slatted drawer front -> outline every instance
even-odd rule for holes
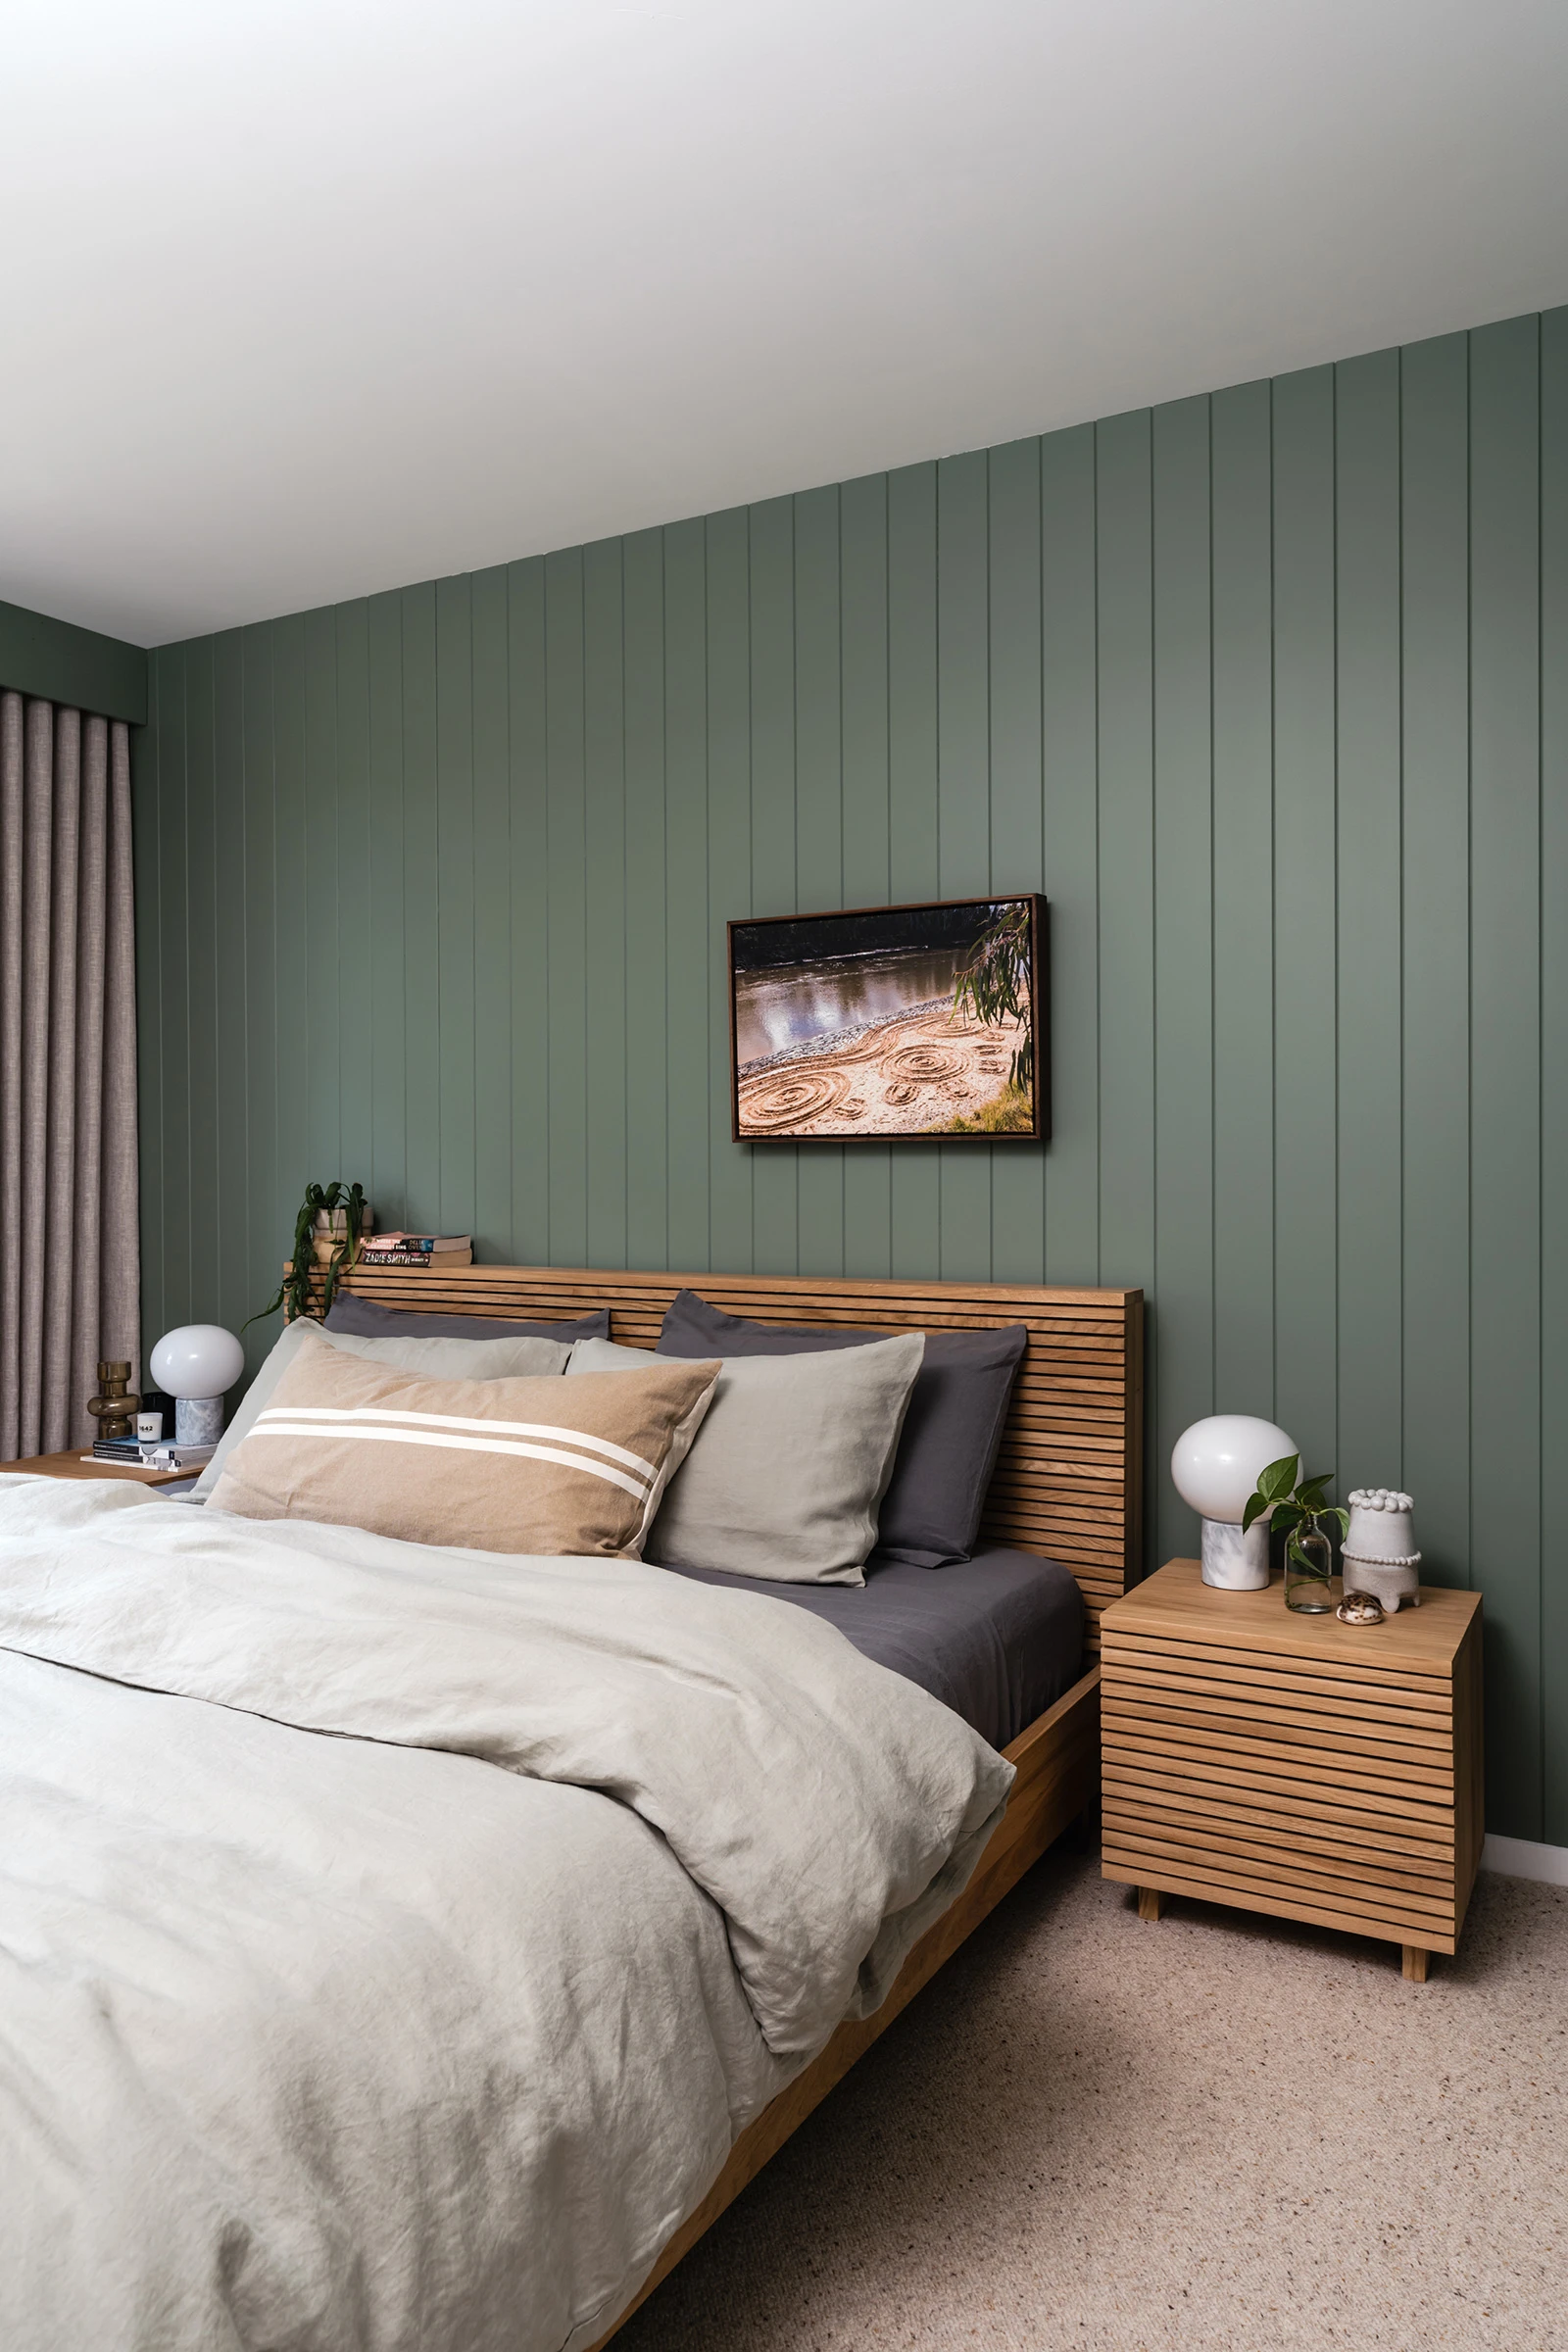
[[[1106,1627],[1103,1657],[1103,1852],[1111,1877],[1451,1951],[1457,1934],[1454,1692],[1451,1676],[1381,1669],[1371,1654],[1365,1666]]]

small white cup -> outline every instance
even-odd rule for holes
[[[135,1418],[135,1432],[138,1444],[144,1446],[155,1445],[161,1442],[163,1430],[163,1416],[161,1412],[138,1412]]]

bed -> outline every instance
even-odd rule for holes
[[[1096,1800],[1099,1787],[1099,1617],[1136,1580],[1142,1550],[1143,1294],[1137,1289],[1072,1289],[754,1275],[730,1276],[475,1267],[451,1273],[355,1270],[348,1287],[384,1304],[460,1313],[570,1317],[601,1303],[609,1305],[613,1339],[651,1347],[676,1292],[688,1286],[730,1312],[764,1321],[910,1329],[969,1328],[1023,1322],[1031,1334],[989,1495],[983,1533],[993,1544],[1046,1555],[1070,1569],[1084,1598],[1087,1670],[1071,1688],[1004,1749],[1018,1771],[1008,1811],[961,1897],[910,1954],[888,2000],[872,2018],[844,2025],[809,2070],[743,2132],[712,2188],[671,2237],[637,2294],[592,2348],[598,2352],[1038,1857]]]
[[[97,1650],[50,1646],[61,1636],[30,1636],[31,1656],[8,1660],[25,1706],[58,1695],[58,1665],[87,1665],[110,1748],[134,1726],[140,1745],[135,1750],[130,1782],[158,1776],[158,1760],[148,1761],[146,1729],[151,1708],[163,1709],[173,1758],[180,1740],[193,1741],[158,1801],[177,1813],[181,1807],[211,1807],[214,1788],[226,1774],[234,1788],[224,1799],[242,1811],[264,1788],[284,1791],[295,1805],[312,1851],[324,1839],[341,1850],[367,1820],[382,1822],[399,1871],[416,1876],[426,1853],[433,1876],[446,1871],[445,1901],[464,1894],[463,1873],[498,1866],[514,1835],[524,1835],[536,1800],[548,1795],[556,1824],[554,1843],[540,1862],[546,1882],[555,1888],[548,1935],[561,1944],[563,1972],[625,1965],[573,1947],[571,1868],[598,1870],[603,1878],[621,1871],[630,1886],[644,1873],[651,1918],[662,1903],[662,1926],[634,1944],[639,1966],[658,1974],[666,1957],[660,1946],[689,1940],[696,1957],[691,1968],[710,1970],[697,1993],[670,1974],[634,1997],[646,1999],[646,2018],[673,2017],[683,2001],[701,2016],[705,2030],[738,2053],[726,2082],[710,2085],[709,2105],[721,2115],[726,2097],[739,2129],[716,2137],[711,2113],[703,2132],[694,2128],[669,2163],[670,2211],[651,2233],[644,2230],[647,2253],[637,2256],[630,2273],[625,2248],[605,2259],[610,2285],[597,2312],[574,2304],[554,2339],[580,2352],[602,2345],[1038,1855],[1094,1799],[1098,1780],[1098,1668],[1093,1663],[1098,1612],[1121,1592],[1137,1554],[1141,1409],[1141,1299],[1137,1293],[811,1281],[801,1278],[693,1278],[708,1299],[760,1321],[876,1326],[887,1331],[983,1328],[1024,1322],[1030,1341],[988,1499],[983,1548],[963,1641],[973,1655],[943,1706],[919,1717],[915,1687],[923,1678],[928,1689],[944,1670],[939,1640],[924,1621],[930,1615],[917,1581],[901,1599],[898,1577],[868,1579],[869,1612],[881,1611],[881,1630],[863,1651],[879,1663],[861,1666],[822,1624],[832,1608],[774,1612],[790,1619],[790,1631],[777,1637],[786,1650],[800,1651],[799,1681],[751,1693],[773,1752],[758,1764],[751,1801],[779,1808],[776,1830],[785,1844],[795,1833],[784,1801],[790,1773],[809,1769],[804,1734],[788,1720],[796,1688],[804,1689],[811,1674],[825,1675],[832,1708],[853,1716],[863,1700],[872,1710],[886,1698],[889,1710],[888,1753],[917,1716],[916,1727],[928,1743],[933,1723],[947,1726],[958,1747],[970,1736],[949,1710],[956,1692],[969,1719],[989,1705],[996,1727],[1009,1728],[999,1710],[1026,1704],[1027,1684],[994,1672],[988,1685],[983,1661],[1000,1611],[1059,1608],[1034,1567],[1039,1554],[1069,1572],[1081,1595],[1086,1669],[1005,1743],[1005,1757],[1015,1769],[1004,1811],[986,1813],[984,1789],[971,1797],[972,1851],[955,1834],[952,1886],[963,1882],[956,1900],[939,1871],[919,1901],[901,1908],[885,1896],[882,1928],[856,1984],[853,1967],[846,1981],[856,1998],[849,2000],[815,1985],[779,1987],[778,1954],[789,1942],[788,1905],[781,1910],[766,1885],[745,1886],[720,1912],[731,1934],[727,1957],[723,1936],[712,1945],[711,1904],[705,1905],[664,1849],[674,1851],[699,1887],[713,1892],[706,1875],[725,1867],[724,1824],[681,1816],[680,1804],[690,1809],[693,1799],[655,1786],[653,1801],[640,1808],[662,1835],[650,1847],[636,1805],[607,1805],[593,1789],[618,1794],[641,1777],[656,1784],[667,1775],[669,1733],[659,1729],[662,1685],[643,1675],[643,1687],[652,1691],[647,1752],[627,1758],[600,1725],[589,1726],[598,1744],[586,1763],[574,1751],[569,1765],[536,1758],[521,1768],[550,1784],[552,1775],[572,1785],[541,1788],[533,1781],[510,1785],[503,1807],[500,1781],[487,1762],[472,1761],[498,1752],[466,1731],[461,1740],[439,1725],[410,1733],[397,1708],[410,1703],[409,1674],[426,1675],[431,1620],[378,1624],[373,1642],[362,1635],[366,1563],[348,1534],[324,1541],[319,1531],[283,1530],[270,1550],[270,1571],[281,1561],[278,1591],[295,1610],[277,1639],[298,1645],[307,1627],[309,1642],[329,1664],[334,1640],[360,1680],[352,1707],[344,1713],[340,1695],[306,1712],[296,1695],[283,1702],[270,1695],[262,1671],[257,1685],[227,1694],[214,1686],[210,1656],[189,1664],[206,1641],[202,1613],[245,1606],[247,1580],[259,1555],[244,1547],[259,1541],[242,1530],[203,1552],[200,1515],[120,1490],[116,1528],[82,1523],[82,1544],[100,1555]],[[402,1308],[564,1320],[597,1306],[609,1306],[612,1338],[634,1346],[651,1346],[679,1278],[650,1274],[479,1267],[436,1274],[355,1271],[350,1286],[361,1295]],[[377,2265],[317,2231],[322,2276],[332,2273],[333,2309],[408,2309],[412,2289],[397,2284],[408,2229]],[[172,1556],[161,1565],[176,1603],[164,1609],[156,1644],[163,1645],[149,1664],[143,1654],[151,1639],[122,1563],[113,1557],[118,1525],[138,1507],[157,1514],[157,1545]],[[556,2199],[551,2222],[567,2235],[593,2235],[591,2191],[584,2185],[599,2170],[594,2134],[578,2116],[550,2154]],[[660,1603],[674,1618],[673,1631],[662,1623],[651,1646],[669,1648],[670,1676],[691,1691],[705,1690],[702,1674],[690,1672],[710,1630],[705,1580],[688,1579],[678,1604]],[[422,2036],[433,2046],[439,2041],[447,2004],[454,1999],[451,1955],[434,1955],[419,1984],[429,2017],[411,2020],[413,2029],[400,2042],[388,2043],[389,2073],[402,2061],[413,2069],[429,2057]],[[847,2020],[831,2031],[802,2029],[792,2043],[786,2031],[763,2049],[740,2046],[770,1997],[786,2022],[797,1998],[833,1998],[832,2014]],[[416,2319],[390,2327],[366,2320],[363,2330],[335,2322],[335,2332],[312,2332],[320,2318],[307,2312],[280,2340],[308,2344],[418,2342],[426,2336]],[[671,2050],[663,2079],[622,2080],[611,2064],[599,2090],[613,2109],[644,2093],[667,2119],[684,2094],[679,2050]],[[457,1675],[465,1703],[472,1711],[472,1687],[495,1646],[495,1595],[465,1586],[461,1605],[470,1613],[467,1684]],[[445,2230],[431,2223],[426,2268],[451,2262],[465,2231],[488,2211],[481,2195],[460,2196]],[[548,1658],[559,1601],[548,1577],[538,1579],[538,1640],[509,1672],[531,1672],[538,1659]],[[330,2133],[314,2149],[323,2203],[336,2212],[347,2153]],[[614,1610],[634,1618],[646,1600],[646,1579],[662,1571],[642,1571],[643,1583],[612,1568],[598,1571]],[[215,2241],[221,2249],[220,2261],[209,2246],[201,2258],[244,2282],[248,2241],[230,2214]],[[468,1838],[474,1859],[465,1864],[461,1855],[430,1850],[435,1842],[427,1833],[456,1793],[466,1812],[462,1836],[454,1835],[455,1848]],[[752,2017],[736,2008],[733,2020],[724,2004],[735,2002],[730,1964],[744,1976],[745,1936],[753,1937],[760,1999],[752,1999]],[[320,2036],[313,2064],[320,2065],[323,2113],[331,2111],[333,2043],[320,2017],[297,2021],[301,2032]],[[453,2017],[445,2029],[452,2034],[455,2076],[464,2050],[481,2082],[487,2058],[478,2030]],[[477,2294],[476,2280],[508,2277],[504,2267],[485,2269],[484,2245],[469,2248],[467,2269],[441,2290],[450,2297]],[[179,2344],[213,2340],[193,2324],[183,2333],[176,2316],[164,2315],[151,2333],[128,2334],[126,2340]],[[364,1920],[355,1917],[343,1929],[348,1946],[362,1954],[361,1974],[373,1980],[377,1970],[378,1947]],[[82,2004],[76,2032],[88,2033],[110,2011],[93,2005],[91,1967],[83,1967],[72,1992]],[[308,1770],[312,1758],[324,1775],[342,1817],[304,1818],[316,1803]],[[504,2316],[476,2311],[463,2323],[472,2342],[508,2340]],[[112,1876],[122,1863],[134,1880],[129,1842],[122,1858],[110,1843],[92,1856],[92,1870]],[[560,1822],[569,1816],[582,1839],[582,1859],[574,1865],[560,1856]],[[77,1507],[52,1499],[35,1503],[38,1515],[76,1507],[102,1518],[109,1504],[94,1501],[92,1486],[74,1492],[88,1499]],[[13,2316],[9,2324],[9,2341],[43,2340],[35,2312]],[[874,1743],[845,1764],[868,1783],[877,1779],[882,1759]],[[385,2030],[363,2021],[368,1995],[362,1985],[336,1988],[355,2010],[357,2032]],[[40,2078],[30,2093],[22,2068],[22,2109],[47,2115],[47,2083]],[[34,1580],[41,1623],[57,1604],[50,1577]],[[29,2159],[46,2165],[54,2159],[42,2125],[27,2143]],[[573,2149],[583,2177],[561,2183],[562,2146]],[[408,1985],[389,1973],[382,2005],[408,2002]],[[368,1853],[361,1874],[377,1902],[388,1898],[385,1886],[375,1893],[375,1869]],[[718,1595],[721,1616],[754,1605],[738,1594]],[[207,2279],[204,2293],[242,2298],[225,2274],[216,2286]],[[46,1808],[38,1815],[38,1850],[47,1851],[47,1823],[54,1818]],[[153,2228],[165,2227],[169,2198],[149,2206]],[[135,1914],[136,1886],[120,1890],[122,1915]],[[701,1698],[689,1733],[695,1743],[704,1736]],[[416,1763],[397,1742],[422,1740],[424,1750]],[[221,2112],[230,2124],[240,2095],[232,2089]],[[480,1694],[505,1716],[507,1693]],[[422,1686],[412,1693],[419,1707],[429,1708],[430,1692]],[[650,2186],[645,2200],[649,2213],[658,2207],[659,2183]],[[396,2139],[395,2101],[388,2111],[387,2139]],[[243,1709],[235,1722],[219,1723],[223,1707]],[[458,1754],[431,1757],[428,1749],[457,1745]],[[309,1936],[309,1905],[301,1913],[299,1936]],[[156,1524],[150,1518],[138,1522],[142,1543]],[[492,1932],[482,1921],[471,1930],[481,1942]],[[334,1735],[336,1744],[324,1749],[314,1735]],[[316,2218],[301,2212],[302,2241]],[[499,1809],[492,1832],[486,1828],[486,1808]],[[488,1718],[485,1739],[504,1739]],[[741,1781],[753,1760],[743,1757],[736,1768]],[[32,1876],[48,1878],[50,1865],[40,1862]],[[219,1699],[192,1712],[191,1699]],[[350,2085],[354,2098],[365,2099],[365,2084]],[[296,2135],[303,2127],[296,2112],[288,2120]],[[568,1727],[580,1748],[583,1725]],[[450,2332],[452,2318],[445,2304],[441,2325]],[[637,2021],[627,1992],[629,2032]],[[299,1877],[297,1852],[284,1858]],[[432,2324],[428,2340],[447,2340]],[[242,2326],[231,2340],[252,2340]],[[956,1632],[949,1640],[950,1650],[962,1646]],[[288,2096],[300,2103],[296,2077]],[[137,1864],[145,1887],[149,1866]],[[275,2312],[266,2324],[276,2336]],[[778,1724],[765,1711],[776,1703]],[[79,1889],[67,1889],[79,1907]]]

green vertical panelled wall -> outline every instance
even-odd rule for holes
[[[161,650],[137,778],[147,1333],[195,1316],[237,1326],[271,1291],[306,1179],[362,1178],[383,1218],[472,1232],[487,1259],[1142,1284],[1150,1296],[1150,1557],[1192,1547],[1196,1531],[1163,1470],[1176,1433],[1214,1407],[1276,1416],[1338,1481],[1409,1486],[1431,1573],[1487,1594],[1493,1829],[1568,1842],[1568,1575],[1549,1501],[1565,1433],[1563,1183],[1568,1146],[1568,312],[1559,312]],[[738,1147],[728,1132],[724,924],[729,916],[1039,887],[1052,901],[1054,1139],[1050,1146]]]

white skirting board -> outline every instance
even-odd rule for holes
[[[1489,1834],[1484,1840],[1481,1868],[1504,1875],[1568,1886],[1568,1847]]]

